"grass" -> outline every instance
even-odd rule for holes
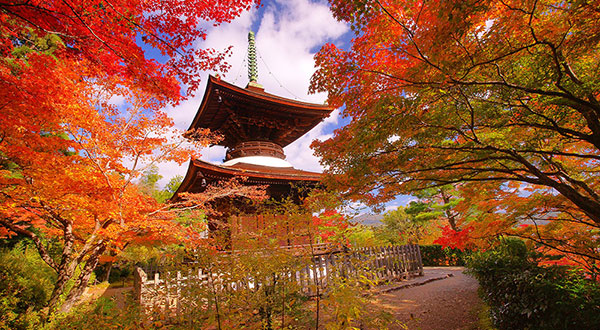
[[[468,330],[497,330],[493,325],[490,315],[490,307],[483,302],[476,306],[471,312],[472,314],[476,316],[478,321],[477,324],[473,324]]]
[[[115,288],[132,287],[133,285],[134,279],[133,281],[133,276],[125,278],[122,278],[117,281],[110,283],[109,288]]]

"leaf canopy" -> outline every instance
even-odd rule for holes
[[[347,194],[374,203],[384,202],[398,195],[457,183],[463,201],[456,207],[481,223],[480,238],[493,233],[512,231],[517,223],[545,223],[552,220],[567,235],[585,235],[585,231],[600,226],[600,206],[598,165],[600,160],[599,45],[600,9],[595,1],[400,1],[370,0],[354,2],[330,0],[336,18],[350,23],[355,34],[350,50],[343,50],[331,44],[326,44],[316,56],[318,70],[313,77],[312,90],[329,92],[329,104],[343,108],[343,115],[351,118],[350,123],[335,132],[331,139],[312,144],[331,174],[329,181]],[[598,259],[598,252],[580,244],[568,244],[561,236],[561,249]],[[554,248],[559,246],[536,231],[524,235]],[[598,238],[587,235],[592,244],[598,244]]]

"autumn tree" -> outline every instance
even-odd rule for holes
[[[431,243],[440,233],[439,227],[448,221],[437,211],[432,211],[427,203],[413,201],[406,207],[401,206],[394,210],[390,210],[386,212],[381,220],[382,225],[375,228],[377,237],[388,242],[388,244],[424,244]]]
[[[464,200],[458,196],[457,189],[451,185],[430,188],[415,192],[412,194],[419,198],[417,201],[412,201],[406,211],[407,214],[414,216],[416,220],[425,221],[435,219],[444,220],[451,229],[455,231],[460,230],[459,226],[460,214],[455,209],[459,202]]]
[[[163,178],[163,176],[159,174],[159,169],[157,165],[153,165],[146,169],[137,183],[140,190],[145,194],[151,196],[159,202],[164,203],[172,197],[183,180],[183,176],[179,175],[172,177],[162,190],[157,182]]]
[[[418,243],[423,231],[423,223],[420,221],[416,221],[415,217],[407,214],[406,209],[400,206],[398,209],[389,211],[385,213],[381,221],[383,225],[381,227],[377,228],[379,236],[392,244],[396,244],[400,245],[407,244],[413,244]]]
[[[206,29],[199,24],[205,21],[215,25],[230,21],[257,1],[247,0],[227,2],[213,0],[205,1],[196,0],[181,2],[152,0],[148,1],[99,0],[69,1],[41,1],[13,0],[0,3],[0,27],[2,42],[0,48],[4,58],[3,67],[20,66],[23,56],[52,60],[58,58],[85,59],[98,70],[94,75],[104,73],[114,77],[127,78],[148,90],[172,98],[177,97],[180,85],[172,78],[176,77],[188,87],[187,93],[195,91],[199,85],[199,72],[210,69],[224,69],[228,65],[222,61],[227,53],[195,47],[195,42],[206,38]],[[145,55],[144,47],[155,51],[163,56],[164,61],[160,62]],[[50,71],[39,72],[40,78]],[[51,49],[57,50],[52,54],[48,54]]]
[[[44,261],[58,274],[50,301],[50,310],[68,310],[81,294],[100,256],[108,250],[119,250],[131,242],[154,240],[193,241],[198,233],[188,227],[178,226],[156,201],[141,193],[134,183],[148,166],[161,161],[183,162],[215,138],[207,131],[195,132],[196,142],[184,142],[182,133],[172,129],[173,123],[161,109],[168,104],[175,104],[193,93],[198,87],[200,70],[224,70],[228,66],[223,60],[228,52],[197,48],[196,42],[206,37],[201,21],[216,25],[232,20],[255,1],[188,1],[182,2],[156,1],[28,1],[16,0],[0,4],[0,160],[0,236],[19,234],[32,240]],[[46,242],[56,240],[60,246],[58,254],[48,251]],[[160,60],[147,57],[146,52],[152,48]],[[201,197],[195,203],[200,204],[208,197]]]
[[[453,209],[459,212],[468,211],[478,225],[472,237],[485,238],[501,232],[526,237],[546,247],[565,253],[589,266],[597,263],[600,220],[599,176],[597,170],[600,158],[599,48],[600,8],[594,1],[402,1],[370,0],[354,2],[331,0],[332,11],[337,18],[350,24],[355,34],[350,50],[342,50],[331,44],[326,44],[316,56],[318,70],[312,80],[312,91],[328,91],[330,105],[342,108],[350,123],[337,131],[331,139],[313,145],[332,175],[329,180],[349,195],[374,203],[391,199],[394,195],[459,183],[463,201]],[[518,224],[530,225],[527,230],[517,229]]]

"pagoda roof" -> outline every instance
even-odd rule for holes
[[[191,159],[186,175],[182,183],[174,195],[174,199],[178,193],[185,192],[190,192],[194,193],[203,191],[204,186],[202,182],[204,178],[208,182],[226,180],[236,177],[244,178],[246,184],[266,185],[281,184],[306,183],[317,184],[321,179],[324,174],[296,169],[292,167],[276,167],[266,166],[244,163],[237,163],[231,166],[216,165],[208,162],[196,159]]]
[[[207,128],[222,135],[224,139],[216,144],[231,148],[242,142],[257,140],[270,141],[284,147],[291,143],[312,129],[331,113],[333,108],[326,105],[310,103],[288,99],[264,92],[263,88],[252,86],[242,88],[226,82],[210,75],[203,99],[194,119],[190,125],[190,129]]]

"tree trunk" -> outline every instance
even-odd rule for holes
[[[58,274],[58,277],[51,295],[50,299],[48,303],[49,309],[49,314],[53,314],[56,311],[60,296],[63,294],[64,288],[67,282],[74,274],[67,274],[67,270],[61,269]]]
[[[65,302],[60,306],[60,312],[63,313],[69,312],[71,309],[80,298],[87,286],[90,278],[93,271],[96,267],[98,263],[99,256],[103,253],[106,245],[102,244],[95,248],[95,249],[89,257],[84,266],[74,286],[71,290],[67,295]]]
[[[93,268],[90,269],[84,268],[74,287],[70,291],[67,295],[64,303],[60,306],[59,313],[68,313],[71,309],[79,299],[83,293],[87,285],[92,272]]]
[[[445,213],[451,228],[455,231],[459,231],[458,226],[457,228],[456,217],[457,215],[452,213],[450,209],[447,209],[443,212]],[[448,204],[451,200],[450,196],[445,193],[443,189],[439,189],[444,205]]]
[[[451,214],[447,211],[446,212],[446,216],[448,220],[448,224],[449,223],[451,228],[455,231],[459,231],[459,230],[456,223],[455,215]]]
[[[58,272],[58,278],[56,282],[48,304],[49,308],[49,316],[57,311],[61,313],[68,312],[80,297],[87,285],[92,272],[97,265],[99,256],[103,253],[106,248],[104,244],[98,244],[89,255],[88,259],[85,264],[74,285],[70,292],[65,292],[65,287],[68,281],[74,279],[75,271],[77,267],[77,262],[73,260],[63,260]],[[60,305],[60,297],[66,294],[65,301]]]
[[[109,281],[110,273],[112,269],[113,265],[113,263],[112,261],[108,263],[108,265],[105,276],[103,280],[103,282],[107,282]]]

